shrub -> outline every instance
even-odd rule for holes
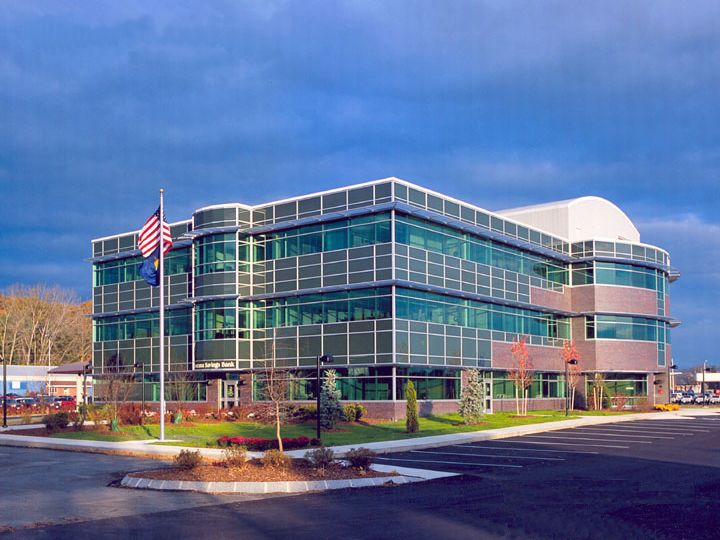
[[[312,405],[305,405],[301,406],[295,405],[289,405],[285,413],[285,421],[289,423],[300,423],[316,419],[316,406]]]
[[[670,404],[658,404],[654,406],[654,409],[660,411],[676,411],[680,410],[680,406],[678,404],[672,403]]]
[[[194,452],[189,450],[181,450],[179,454],[174,458],[175,468],[182,470],[191,470],[199,466],[202,462],[202,457],[199,450]]]
[[[371,450],[362,447],[357,449],[353,448],[346,454],[346,458],[352,468],[360,469],[365,471],[369,470],[372,463],[377,454]]]
[[[91,404],[87,406],[87,418],[94,423],[96,427],[104,421],[108,421],[110,418],[110,412],[108,407],[103,405]]]
[[[351,404],[346,404],[343,408],[344,415],[347,421],[354,422],[360,421],[362,417],[367,414],[367,410],[362,404],[358,403],[349,403]]]
[[[327,429],[331,429],[340,421],[344,419],[343,409],[339,401],[341,394],[337,387],[335,370],[327,370],[322,385],[320,400],[320,423],[322,428]]]
[[[263,467],[281,470],[285,470],[289,469],[292,463],[292,459],[282,452],[276,449],[272,449],[265,452],[265,454],[262,459]]]
[[[67,427],[70,421],[69,413],[64,412],[58,412],[60,413],[50,414],[44,416],[43,421],[45,423],[47,431],[55,431],[59,429],[63,429]]]
[[[140,406],[130,403],[125,403],[118,408],[118,419],[121,425],[142,425],[142,411]]]
[[[334,452],[331,448],[322,447],[305,453],[305,459],[310,463],[313,468],[318,469],[324,472],[325,468],[329,466],[333,462],[335,457]]]
[[[419,418],[418,420],[419,413],[417,399],[417,395],[412,381],[408,381],[405,391],[406,395],[406,431],[409,433],[415,433],[419,431]]]
[[[356,416],[355,421],[360,421],[363,417],[367,416],[367,409],[361,404],[356,402],[355,407]]]
[[[223,451],[224,463],[231,468],[243,468],[248,459],[247,456],[247,447],[236,445],[231,446],[227,446]]]
[[[343,412],[344,416],[348,422],[352,422],[356,421],[357,411],[356,404],[350,403],[352,404],[347,404],[343,406]]]
[[[218,446],[225,447],[235,445],[244,446],[251,450],[262,451],[274,449],[278,449],[278,444],[277,439],[270,439],[246,437],[236,436],[238,437],[230,437],[224,436],[217,440]],[[294,438],[282,438],[283,446],[286,449],[298,449],[310,446],[312,441],[307,437],[302,436]]]

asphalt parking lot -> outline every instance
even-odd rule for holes
[[[385,455],[379,458],[378,462],[383,464],[433,469],[472,475],[483,475],[493,472],[527,469],[540,466],[575,464],[584,460],[589,463],[598,457],[609,456],[645,459],[704,466],[720,467],[720,416],[703,416],[695,418],[656,420],[644,420],[574,428],[504,439]]]
[[[51,525],[87,521],[104,518],[174,510],[258,498],[247,495],[231,495],[219,496],[197,493],[165,492],[161,497],[156,492],[132,490],[113,487],[112,484],[120,480],[126,471],[164,467],[166,462],[150,459],[38,449],[9,447],[0,446],[0,532],[16,529],[47,527]]]
[[[381,456],[380,463],[454,471],[460,476],[403,486],[354,489],[251,500],[178,493],[155,493],[109,488],[100,483],[118,473],[119,462],[110,456],[49,452],[42,460],[64,455],[74,456],[73,470],[83,461],[105,460],[89,478],[79,482],[66,503],[57,487],[62,481],[49,479],[52,490],[45,494],[39,487],[45,479],[30,479],[23,493],[29,502],[37,492],[38,501],[26,503],[55,511],[53,523],[9,532],[0,537],[29,539],[126,538],[232,538],[255,539],[290,538],[294,540],[343,539],[394,539],[399,536],[413,540],[459,538],[606,539],[717,540],[720,523],[720,414],[695,418],[634,421],[562,430],[506,439]],[[87,513],[81,522],[62,523],[62,510],[77,509],[82,500]],[[19,484],[31,468],[12,476]],[[24,511],[18,498],[11,514]],[[48,496],[59,497],[54,505]]]

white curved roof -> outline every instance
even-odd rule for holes
[[[498,211],[498,214],[567,239],[571,242],[594,239],[617,240],[622,240],[640,243],[640,234],[638,230],[629,218],[621,209],[611,202],[603,198],[594,196],[586,196],[579,198]]]

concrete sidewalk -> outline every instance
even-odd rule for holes
[[[370,449],[380,454],[438,447],[450,445],[506,438],[584,426],[608,424],[640,420],[664,419],[669,420],[697,416],[720,415],[720,408],[716,407],[702,409],[693,409],[669,412],[640,413],[612,416],[590,416],[559,421],[472,432],[339,446],[332,447],[338,457],[343,457],[350,449],[361,447]],[[141,441],[111,442],[61,439],[20,435],[11,435],[6,432],[0,434],[0,446],[12,446],[98,453],[150,456],[162,458],[172,458],[182,450],[197,449],[204,457],[218,459],[222,458],[222,450],[215,448],[197,448],[154,444],[155,440]],[[293,457],[303,457],[307,449],[286,452]],[[250,457],[261,457],[263,452],[248,452]]]

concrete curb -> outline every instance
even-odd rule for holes
[[[389,476],[340,480],[255,482],[212,482],[157,480],[139,477],[133,477],[126,475],[121,482],[122,487],[137,489],[146,489],[166,491],[189,491],[209,493],[234,493],[257,494],[282,493],[299,493],[340,489],[382,486],[391,484],[396,485],[426,481],[445,477],[458,476],[454,473],[381,465],[372,465],[372,469],[378,472],[397,472],[401,476]]]
[[[682,410],[673,412],[638,413],[614,416],[593,416],[543,423],[473,432],[369,443],[364,443],[332,447],[337,457],[344,457],[349,450],[360,447],[367,448],[379,454],[383,454],[438,447],[456,444],[469,443],[527,435],[576,427],[617,423],[645,419],[679,419],[695,416],[719,415],[720,408]],[[172,458],[182,450],[198,450],[204,458],[222,459],[222,450],[215,448],[201,448],[160,445],[137,441],[111,442],[61,439],[0,433],[0,446],[12,446],[98,453],[131,455],[135,454],[155,456],[161,458]],[[307,449],[285,452],[292,457],[303,457]],[[261,457],[263,452],[248,452],[249,457]]]

